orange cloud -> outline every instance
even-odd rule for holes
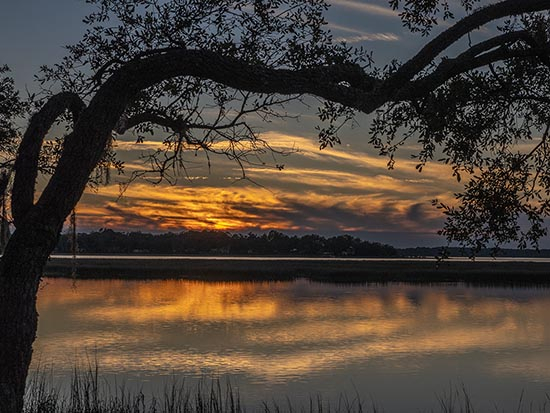
[[[180,231],[186,229],[247,230],[262,229],[317,231],[331,229],[338,232],[347,231],[373,231],[378,232],[386,230],[433,231],[440,226],[439,214],[430,207],[427,199],[423,204],[415,199],[391,201],[383,193],[375,192],[366,195],[348,194],[329,195],[310,190],[301,193],[274,191],[252,186],[226,188],[212,187],[186,187],[152,186],[137,184],[130,188],[121,201],[113,201],[118,192],[115,185],[101,189],[104,204],[82,203],[77,210],[82,227],[94,228],[105,227],[131,229]]]
[[[270,230],[317,232],[388,232],[435,233],[441,226],[442,217],[429,203],[435,197],[448,202],[459,187],[451,178],[450,168],[445,165],[430,165],[421,175],[415,170],[416,161],[402,159],[395,170],[387,170],[387,158],[371,155],[345,146],[319,151],[316,139],[269,131],[262,135],[274,148],[298,150],[286,159],[284,171],[276,171],[268,166],[249,166],[246,173],[263,187],[239,179],[241,171],[234,164],[222,158],[215,159],[209,172],[207,164],[193,163],[188,170],[190,176],[181,176],[181,186],[151,185],[140,182],[133,183],[118,202],[119,187],[115,184],[100,188],[99,192],[85,194],[78,207],[80,227],[91,229],[103,227],[126,230],[172,231],[212,229],[227,231]],[[160,142],[150,141],[140,144],[118,141],[118,148],[123,156],[133,159],[127,163],[127,171],[143,170],[144,166],[135,162],[136,151],[149,151],[159,146]]]

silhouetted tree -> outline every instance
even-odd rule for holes
[[[547,14],[536,13],[550,9],[550,0],[506,0],[472,11],[473,0],[461,0],[468,14],[433,38],[409,61],[378,69],[364,52],[334,43],[324,28],[325,3],[321,0],[215,0],[90,0],[98,9],[84,20],[91,26],[80,42],[68,48],[69,54],[60,64],[42,71],[42,82],[55,81],[62,92],[48,97],[31,119],[21,142],[15,164],[11,211],[16,229],[6,248],[0,266],[0,413],[22,411],[24,387],[37,326],[36,295],[44,264],[56,244],[64,222],[97,170],[100,178],[108,165],[121,166],[112,155],[113,134],[135,128],[140,135],[159,125],[171,133],[164,149],[151,156],[149,170],[138,173],[172,181],[185,166],[184,153],[188,150],[223,154],[241,164],[255,161],[270,145],[260,139],[248,121],[255,116],[265,120],[275,116],[286,116],[282,104],[311,94],[322,100],[319,116],[325,123],[319,134],[321,148],[338,143],[341,124],[352,119],[355,111],[375,114],[370,141],[393,162],[393,152],[406,139],[417,139],[421,146],[418,169],[440,152],[444,162],[453,165],[456,177],[471,175],[457,206],[440,205],[450,218],[442,233],[476,247],[494,238],[497,243],[515,239],[521,243],[534,242],[544,233],[542,221],[549,211],[550,168],[547,163],[549,51]],[[403,21],[410,28],[428,35],[437,17],[452,18],[446,0],[407,1],[391,0],[390,5],[401,10]],[[47,132],[58,117],[68,120],[70,131],[52,150],[56,163],[50,180],[36,202],[34,198],[41,146]],[[454,58],[436,59],[465,35],[495,20],[520,15],[503,24],[499,34],[469,46]],[[513,144],[533,142],[532,149],[518,153]],[[516,222],[525,215],[531,224],[524,232]],[[213,118],[200,109],[207,106],[218,108]],[[542,140],[532,141],[533,132],[544,131]]]

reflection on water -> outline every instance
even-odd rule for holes
[[[249,282],[215,283],[179,280],[134,281],[112,280],[80,280],[74,286],[72,280],[46,279],[38,300],[40,316],[38,337],[35,347],[35,360],[55,366],[55,373],[61,376],[70,371],[79,355],[87,351],[96,352],[103,374],[115,373],[129,382],[150,383],[152,387],[174,374],[189,377],[212,375],[230,378],[246,400],[295,398],[300,400],[320,392],[328,397],[337,397],[340,392],[355,393],[356,389],[367,398],[371,397],[390,412],[412,407],[428,409],[437,404],[436,394],[444,392],[450,383],[465,384],[478,405],[495,402],[504,407],[517,401],[523,388],[533,400],[542,400],[550,387],[550,291],[545,289],[472,288],[460,286],[348,286],[323,284],[306,281],[253,283]]]

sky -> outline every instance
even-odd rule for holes
[[[237,165],[222,158],[213,158],[210,171],[202,157],[190,158],[190,178],[181,175],[176,186],[152,185],[146,182],[134,182],[119,200],[119,182],[124,182],[133,168],[139,168],[139,156],[157,148],[162,134],[151,137],[141,145],[135,144],[135,137],[128,133],[118,140],[117,151],[127,165],[126,175],[114,176],[111,184],[85,192],[77,208],[79,230],[111,229],[161,232],[191,229],[213,229],[242,232],[276,229],[288,233],[349,234],[373,241],[389,243],[397,247],[443,245],[446,241],[435,233],[443,226],[443,216],[430,204],[433,198],[449,202],[460,188],[451,176],[450,169],[442,165],[430,164],[419,174],[410,156],[415,150],[414,145],[402,147],[394,170],[387,170],[387,159],[378,156],[377,151],[368,145],[369,116],[357,116],[357,125],[342,132],[342,145],[320,151],[315,126],[319,123],[314,108],[302,110],[300,119],[260,124],[261,136],[276,148],[292,148],[296,153],[277,161],[286,165],[282,171],[264,167],[249,167],[246,174],[252,181],[237,179],[240,175]],[[83,0],[3,0],[0,22],[0,64],[8,64],[21,92],[38,90],[33,78],[41,65],[57,63],[65,53],[63,46],[78,42],[85,29],[82,19],[91,9]],[[419,50],[426,39],[403,28],[398,17],[383,0],[332,0],[327,19],[335,38],[371,50],[377,66],[393,59],[405,60]],[[39,184],[44,185],[47,178],[42,177]]]

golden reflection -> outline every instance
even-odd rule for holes
[[[108,371],[156,371],[160,374],[175,371],[198,375],[207,370],[218,373],[240,372],[263,380],[276,382],[292,376],[328,373],[333,369],[379,361],[387,363],[404,358],[440,355],[460,355],[478,352],[513,352],[546,347],[550,342],[550,297],[535,294],[534,298],[519,300],[475,294],[467,288],[431,288],[410,286],[362,287],[333,286],[306,282],[222,283],[176,280],[148,281],[78,281],[75,290],[71,280],[50,280],[41,291],[38,304],[41,317],[36,351],[42,359],[65,365],[70,370],[75,360],[67,360],[67,355],[96,348],[102,367]],[[517,372],[522,365],[513,361],[505,368],[506,361],[497,360],[494,369],[503,372]],[[532,372],[534,363],[526,363],[524,374]],[[545,377],[550,378],[548,368]]]

